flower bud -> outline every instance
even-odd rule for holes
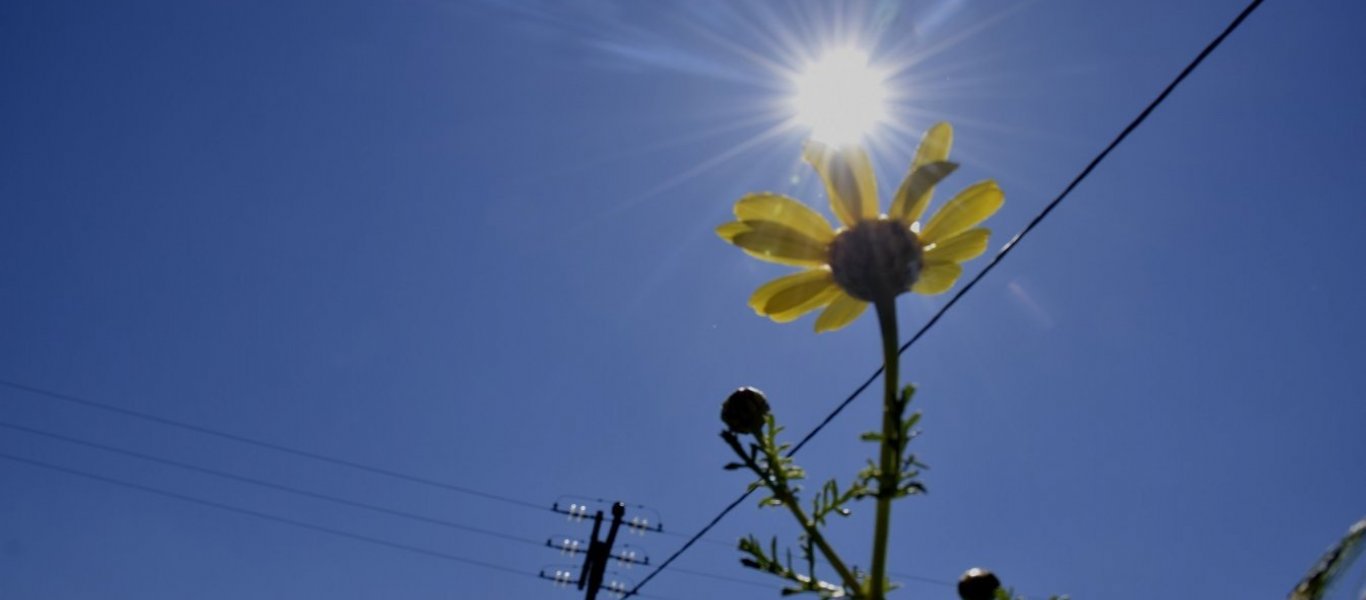
[[[991,572],[985,569],[975,567],[966,571],[959,580],[958,587],[959,596],[963,600],[993,600],[997,591],[1001,585],[999,579]]]
[[[758,434],[762,429],[766,416],[769,412],[769,406],[763,392],[751,387],[741,387],[731,394],[722,405],[721,418],[730,432],[741,434]]]

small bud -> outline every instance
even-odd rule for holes
[[[966,571],[960,579],[958,585],[959,596],[963,600],[992,600],[1001,584],[998,578],[988,570],[974,567]]]
[[[769,406],[762,392],[752,387],[743,387],[738,389],[727,398],[723,404],[721,416],[722,420],[730,431],[739,434],[758,434],[762,429],[766,416],[769,412]]]

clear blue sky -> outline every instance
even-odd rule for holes
[[[825,210],[818,186],[798,162],[802,132],[774,129],[785,83],[774,69],[846,32],[861,32],[876,60],[901,64],[897,117],[916,132],[941,119],[956,124],[959,169],[946,188],[993,176],[1008,193],[993,248],[1022,226],[1242,7],[1242,0],[802,3],[366,1],[282,2],[7,2],[0,18],[0,377],[171,419],[547,505],[563,493],[626,500],[658,509],[670,531],[689,534],[744,489],[717,437],[719,400],[739,384],[764,388],[794,436],[806,431],[878,365],[874,319],[823,336],[756,317],[743,303],[752,289],[785,269],[752,261],[711,233],[744,192],[777,189]],[[904,377],[920,384],[929,495],[897,505],[892,572],[943,582],[983,564],[1032,597],[1065,591],[1077,598],[1281,598],[1326,545],[1366,512],[1366,403],[1362,399],[1366,159],[1366,5],[1356,0],[1269,1],[1035,233],[905,357]],[[576,598],[526,574],[568,560],[545,548],[291,495],[2,428],[0,453],[503,567],[500,571],[314,531],[0,459],[0,598]],[[551,513],[368,474],[3,388],[0,421],[535,540],[588,531]],[[815,478],[851,475],[873,451],[855,437],[876,422],[878,399],[864,396],[799,456]],[[644,590],[668,598],[776,598],[776,592],[669,570]],[[764,583],[724,543],[702,543],[678,562],[682,569]],[[727,542],[746,532],[795,538],[787,517],[745,504],[709,537]],[[902,133],[874,155],[884,182],[900,178],[916,139]],[[866,565],[869,521],[862,514],[831,529],[835,543]],[[903,336],[945,298],[903,297]],[[658,562],[679,545],[679,536],[626,537]],[[911,580],[900,598],[951,598],[943,584]]]

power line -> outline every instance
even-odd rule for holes
[[[1173,78],[1157,96],[1072,179],[1058,195],[1054,198],[1019,232],[971,279],[962,287],[906,342],[898,348],[898,357],[918,341],[969,291],[992,270],[1069,195],[1117,147],[1150,116],[1153,111],[1234,31],[1261,5],[1263,0],[1253,0]],[[628,598],[634,595],[652,579],[685,552],[758,488],[751,488],[728,505],[714,518],[650,573],[622,598]],[[788,456],[792,456],[818,434],[883,373],[885,366],[878,366],[867,379],[860,384],[819,423],[788,451]]]
[[[31,466],[169,498],[189,503],[218,509],[230,512],[353,540],[406,551],[454,562],[534,579],[543,579],[539,575],[503,565],[369,536],[306,522],[165,490],[98,474],[0,452],[0,458]],[[664,596],[651,595],[643,597],[659,600],[675,600]]]
[[[945,580],[921,576],[900,573],[892,571],[887,571],[888,575],[910,581],[944,587],[956,587],[957,583]]]
[[[705,537],[699,540],[699,541],[715,545],[725,546],[733,549],[737,547],[737,542],[718,539],[716,538]],[[657,533],[673,537],[686,538],[692,537],[688,534],[687,534],[667,530],[657,532]]]
[[[671,572],[682,574],[689,575],[750,586],[755,587],[759,587],[772,590],[772,586],[770,584],[728,576],[695,571],[679,567],[675,567]]]
[[[0,420],[0,427],[137,459],[178,468],[261,487],[416,521],[540,547],[546,547],[546,542],[414,513],[347,499],[235,474],[198,465],[99,443],[88,440],[16,424]],[[679,573],[692,576],[751,585],[756,583],[722,575],[690,570],[674,569]],[[133,484],[128,486],[144,491],[152,490]],[[37,462],[24,459],[15,459],[38,466]],[[168,493],[173,498],[184,499],[173,493]]]
[[[97,449],[102,451],[187,470],[274,490],[425,523],[539,547],[543,547],[545,543],[541,541],[409,512],[357,501],[231,473],[189,463],[143,453],[15,424],[0,420],[0,427],[57,440],[67,443]]]
[[[178,500],[279,523],[363,542],[384,546],[511,574],[540,579],[536,574],[484,561],[354,533],[266,513],[147,486],[106,476],[0,452],[0,458],[32,466]]]
[[[327,456],[210,428],[26,384],[11,380],[0,378],[0,386],[83,406],[111,412],[155,423],[231,440],[237,442],[435,487],[537,510],[549,510],[544,506],[528,501],[408,474]],[[8,427],[26,432],[129,456],[276,489],[419,520],[428,520],[421,516],[392,511],[379,507],[354,503],[336,498],[188,464],[121,449],[0,421],[0,427]],[[656,528],[655,533],[677,537],[689,537],[684,534]],[[703,542],[732,547],[732,542],[703,538]],[[439,522],[435,524],[456,528],[465,527],[447,522]],[[541,545],[539,541],[522,538],[514,541],[528,541]]]
[[[1153,111],[1169,96],[1171,92],[1261,4],[1263,0],[1253,0],[1229,24],[1223,31],[1204,47],[1201,51],[1117,136],[1080,171],[1056,197],[1052,200],[1019,232],[971,279],[961,288],[906,342],[898,349],[898,356],[904,353],[924,335],[969,291],[992,270],[1068,196],[1108,155],[1148,118]],[[849,404],[882,374],[884,367],[880,366],[824,419],[795,445],[788,455],[795,453],[826,426]]]
[[[917,575],[888,571],[888,574],[901,579],[944,587],[956,587],[956,582]],[[722,580],[730,580],[748,585],[760,585],[771,589],[771,585],[747,580],[742,580],[726,576],[692,571],[677,567],[673,567],[670,571]],[[709,537],[704,537],[697,541],[733,549],[737,548],[737,542],[727,541]],[[661,531],[656,533],[682,538],[689,538],[691,535],[669,531]]]
[[[753,487],[739,496],[721,511],[696,534],[690,537],[684,544],[644,578],[631,590],[626,593],[623,599],[638,594],[639,589],[665,569],[688,549],[698,541],[736,507],[743,502],[754,492]]]
[[[499,494],[479,490],[393,470],[369,465],[270,442],[152,414],[28,385],[14,381],[0,378],[1,386],[78,405],[105,411],[253,446],[384,476],[446,490],[537,510],[548,510],[545,506]]]

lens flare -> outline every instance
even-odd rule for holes
[[[828,144],[837,145],[857,143],[887,117],[887,94],[885,86],[886,75],[869,65],[868,54],[852,48],[843,48],[830,51],[806,68],[795,80],[796,92],[793,102],[797,123],[811,129],[811,138]]]

